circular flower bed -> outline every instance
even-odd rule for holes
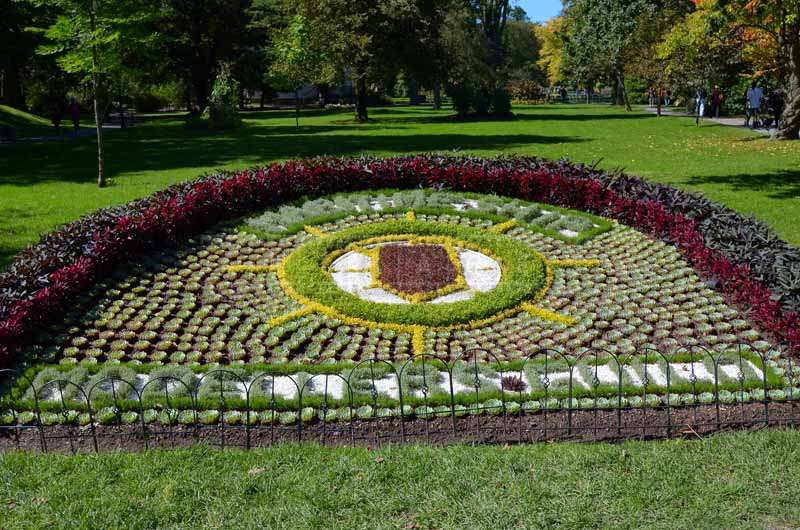
[[[380,223],[366,224],[316,239],[303,245],[288,256],[278,269],[278,276],[284,289],[292,298],[314,310],[321,311],[335,318],[361,320],[373,325],[401,325],[421,325],[431,327],[445,327],[489,318],[512,308],[528,300],[535,300],[549,279],[545,260],[530,247],[509,237],[482,231],[475,228],[436,222],[402,221],[385,221]],[[369,301],[337,287],[329,269],[336,259],[345,253],[360,249],[361,255],[372,252],[371,246],[394,241],[410,241],[416,243],[449,245],[455,255],[458,250],[470,250],[491,256],[500,263],[504,273],[496,287],[485,292],[472,292],[467,289],[463,274],[455,275],[448,286],[423,293],[411,294],[411,303],[401,304]],[[471,292],[469,300],[442,301],[440,296],[463,291]],[[443,303],[419,304],[425,299],[418,294],[425,294]],[[459,258],[445,259],[447,266],[455,272],[455,263]],[[381,274],[379,270],[367,274],[380,281]],[[372,258],[372,264],[379,265],[381,260],[377,255]],[[391,286],[383,285],[382,291],[396,291]]]
[[[336,374],[355,393],[362,387],[391,401],[424,392],[466,392],[480,384],[490,393],[513,388],[523,401],[543,391],[546,397],[569,380],[570,394],[625,387],[635,403],[646,392],[683,385],[712,391],[715,383],[726,392],[794,386],[784,379],[776,356],[800,347],[796,315],[785,309],[792,297],[778,297],[743,266],[707,245],[697,222],[652,200],[638,200],[618,194],[591,170],[530,160],[499,160],[410,158],[373,161],[311,161],[207,178],[116,210],[103,211],[46,237],[41,245],[25,251],[2,279],[0,346],[4,360],[36,365],[29,375],[38,390],[64,377],[85,394],[130,392],[104,381],[118,378],[139,395],[156,398],[160,391],[178,392],[181,388],[160,383],[160,378],[174,378],[200,398],[218,395],[245,400],[271,393],[287,400],[316,385],[306,372]],[[455,364],[480,350],[480,369],[418,367],[414,360],[428,357]],[[392,367],[369,375],[370,385],[354,363],[374,359]],[[222,364],[236,369],[232,377],[202,378],[203,371]],[[557,349],[568,364],[531,359],[538,352]],[[654,352],[672,355],[670,365],[654,359]],[[341,399],[348,393],[330,383]],[[45,392],[44,401],[64,397]],[[345,188],[355,192],[324,195]]]

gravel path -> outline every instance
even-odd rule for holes
[[[744,128],[744,117],[726,117],[712,118],[706,117],[703,121],[717,123],[723,125]],[[662,115],[667,116],[694,117],[694,114],[679,110],[662,108]],[[749,129],[754,132],[762,135],[769,136],[776,130],[774,129]],[[657,113],[657,109],[654,107],[645,107],[648,112]]]

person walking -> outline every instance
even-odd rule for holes
[[[711,113],[714,118],[719,118],[721,106],[722,102],[724,98],[720,89],[718,85],[714,85],[712,92],[711,99]]]
[[[61,136],[61,132],[62,110],[61,112],[62,106],[57,103],[55,103],[52,108],[51,121],[54,127],[56,136]]]
[[[698,87],[696,90],[695,104],[696,124],[698,126],[700,126],[703,116],[704,118],[707,93],[705,87]]]
[[[79,124],[80,114],[80,107],[75,97],[72,97],[70,103],[70,114],[73,125],[74,134],[77,136],[80,128]]]
[[[665,99],[665,107],[669,107],[671,102],[671,90],[667,90],[666,92]]]
[[[746,113],[745,127],[750,126],[752,118],[752,128],[754,129],[758,127],[760,119],[760,113],[763,97],[763,90],[758,85],[757,81],[753,80],[750,87],[747,91],[746,95],[747,115]]]

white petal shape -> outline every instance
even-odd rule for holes
[[[464,278],[468,286],[472,289],[481,292],[486,292],[495,288],[501,280],[501,269],[498,263],[493,259],[481,253],[470,250],[460,250],[459,255],[461,261]]]
[[[348,252],[334,261],[329,268],[336,272],[346,272],[350,270],[363,269],[369,269],[371,263],[371,259],[369,256],[356,252]]]

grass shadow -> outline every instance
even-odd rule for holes
[[[293,127],[275,126],[249,126],[240,131],[222,135],[185,131],[179,126],[163,131],[122,132],[108,135],[106,150],[108,176],[112,178],[124,174],[156,170],[169,170],[190,167],[214,167],[235,163],[244,165],[273,160],[321,155],[342,156],[366,152],[394,154],[398,153],[471,150],[499,151],[534,145],[571,143],[588,141],[577,137],[530,134],[421,134],[407,135],[385,134],[340,134],[344,129],[359,132],[363,129],[320,125],[314,125],[298,132]],[[92,183],[96,174],[96,154],[93,142],[76,142],[72,144],[17,146],[5,169],[0,172],[0,185],[28,186],[50,181],[81,183]],[[36,171],[31,171],[30,159],[37,159]]]
[[[697,186],[709,185],[730,188],[734,191],[738,192],[757,191],[771,198],[778,199],[800,199],[800,169],[789,169],[771,173],[719,175],[713,176],[692,176],[684,182],[688,185]]]

